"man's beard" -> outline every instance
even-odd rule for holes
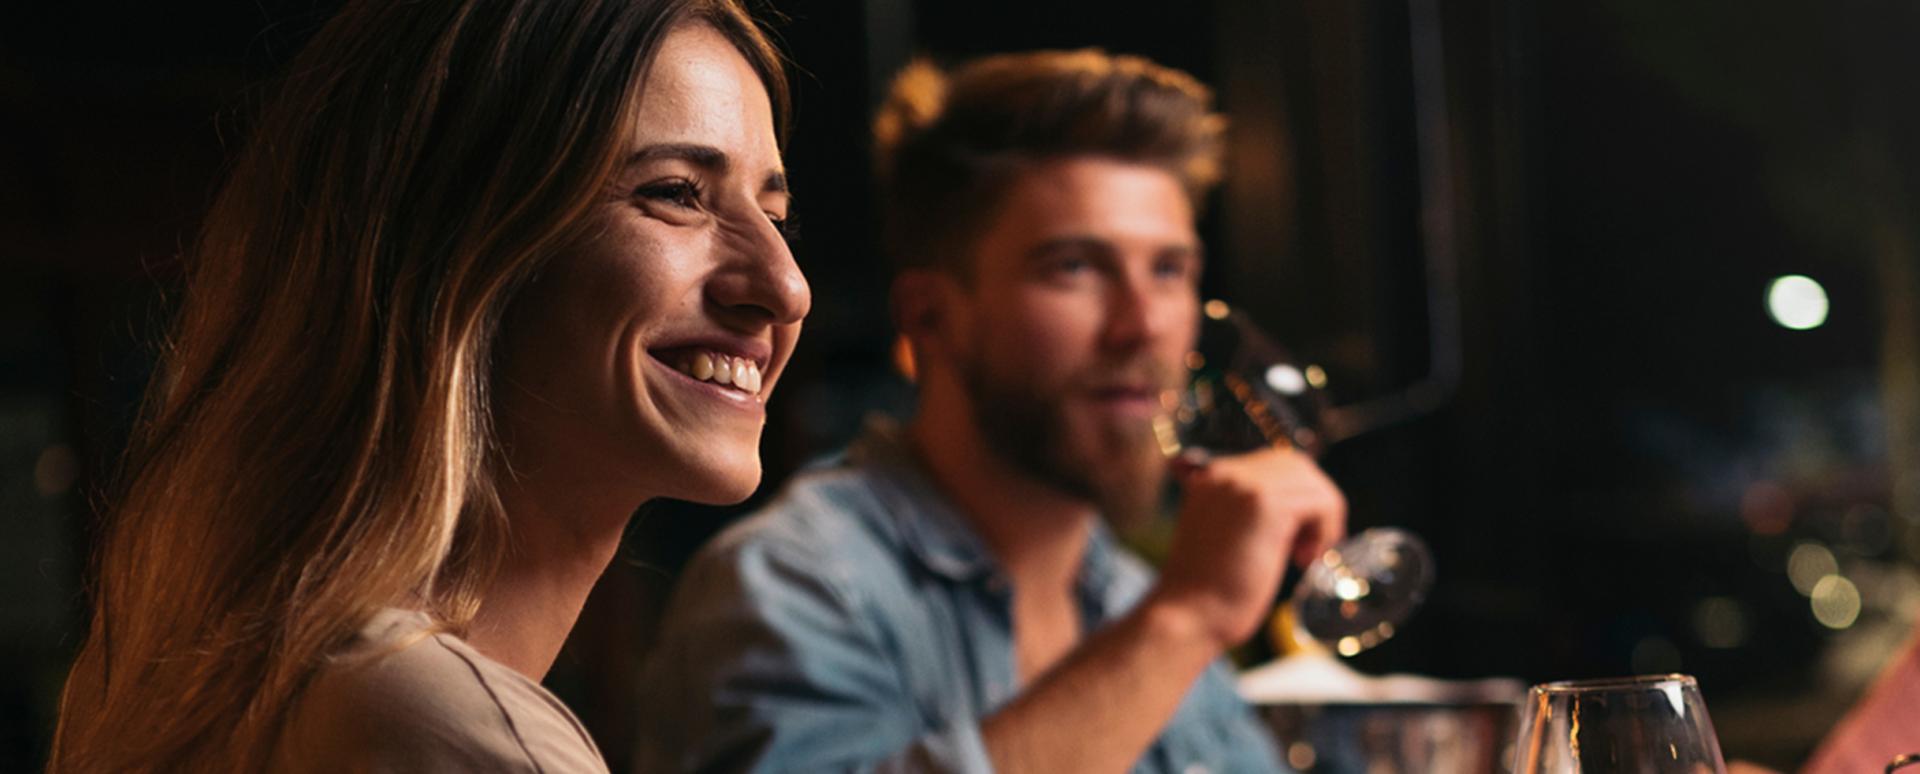
[[[965,362],[960,369],[975,413],[976,423],[990,451],[1012,467],[1064,493],[1094,503],[1109,523],[1124,531],[1157,514],[1165,485],[1167,468],[1149,418],[1082,417],[1084,427],[1075,427],[1068,411],[1067,400],[1089,384],[1088,374],[1097,373],[1112,378],[1128,373],[1157,386],[1169,384],[1163,369],[1144,357],[1113,366],[1095,365],[1051,389],[1023,379],[990,376],[981,361]]]

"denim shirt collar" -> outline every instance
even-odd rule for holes
[[[861,436],[847,449],[846,463],[872,471],[876,491],[891,512],[901,541],[924,569],[954,582],[968,582],[1001,575],[999,563],[983,540],[948,496],[941,492],[897,421],[886,417],[870,417]],[[1098,611],[1104,616],[1123,603],[1129,589],[1116,582],[1120,550],[1117,539],[1102,519],[1094,518],[1077,583],[1080,597],[1105,609]]]

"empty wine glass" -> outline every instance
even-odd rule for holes
[[[1415,534],[1396,528],[1374,528],[1358,533],[1326,551],[1308,567],[1282,611],[1281,620],[1291,619],[1297,626],[1296,638],[1302,635],[1348,657],[1384,642],[1421,604],[1434,579],[1431,553]]]
[[[1328,412],[1324,372],[1316,366],[1301,364],[1238,311],[1219,301],[1208,301],[1198,344],[1186,362],[1191,372],[1188,387],[1169,397],[1168,413],[1156,427],[1164,454],[1198,464],[1213,456],[1242,453],[1272,446],[1292,447],[1317,456],[1329,438],[1319,423]],[[1431,553],[1420,539],[1405,530],[1378,527],[1356,534],[1325,551],[1306,569],[1291,598],[1276,613],[1274,628],[1282,643],[1317,642],[1347,657],[1386,641],[1424,600],[1434,578]]]
[[[1696,681],[1688,675],[1665,675],[1583,681],[1552,682],[1532,687],[1524,709],[1516,745],[1515,774],[1608,774],[1615,772],[1658,774],[1725,774],[1725,763]]]

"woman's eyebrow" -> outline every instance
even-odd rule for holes
[[[672,159],[684,161],[714,173],[724,173],[730,165],[730,159],[724,151],[711,146],[687,143],[662,143],[643,147],[631,154],[626,163],[629,168],[646,162],[663,159]]]
[[[644,147],[631,154],[625,164],[629,168],[652,161],[663,159],[681,160],[699,167],[712,174],[722,175],[731,167],[731,159],[727,153],[715,147],[691,143],[663,143]],[[789,183],[783,170],[775,170],[768,173],[761,186],[762,193],[789,193]]]

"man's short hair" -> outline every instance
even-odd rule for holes
[[[942,268],[967,278],[972,273],[964,258],[989,217],[994,215],[1004,190],[1022,168],[1046,160],[1078,156],[1101,157],[1162,167],[1181,181],[1197,208],[1221,176],[1224,117],[1212,111],[1212,92],[1190,75],[1135,56],[1114,56],[1097,49],[995,54],[946,72],[922,59],[898,74],[873,124],[885,248],[897,269]]]

